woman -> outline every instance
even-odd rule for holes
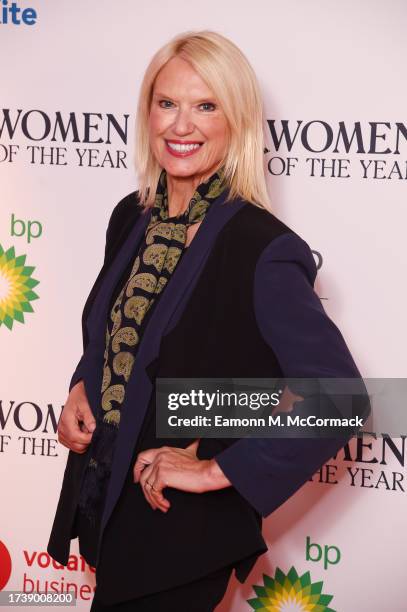
[[[91,610],[181,610],[196,612],[212,610],[223,598],[232,569],[243,583],[259,555],[268,550],[261,534],[261,520],[289,498],[324,463],[344,445],[345,439],[304,440],[252,439],[159,439],[155,433],[155,378],[290,377],[359,377],[359,372],[337,327],[329,320],[312,288],[317,271],[308,245],[270,212],[263,168],[262,102],[254,73],[238,47],[213,31],[180,35],[157,52],[145,74],[138,107],[137,162],[140,190],[124,198],[113,211],[107,231],[105,262],[86,303],[83,316],[84,353],[73,376],[69,396],[59,422],[59,441],[70,449],[62,490],[47,551],[63,565],[68,559],[70,539],[79,535],[80,552],[96,569],[97,588]]]

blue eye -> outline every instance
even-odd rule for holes
[[[206,102],[199,104],[199,109],[205,112],[211,112],[215,110],[216,109],[216,105],[214,103],[210,102]],[[170,100],[166,99],[162,99],[158,101],[159,108],[160,107],[164,109],[169,109],[174,107],[174,103]]]
[[[159,106],[162,108],[171,108],[171,107],[173,103],[169,100],[160,100],[159,102]]]
[[[208,112],[215,110],[216,108],[215,104],[214,104],[211,102],[207,102],[200,104],[200,108],[205,111]]]

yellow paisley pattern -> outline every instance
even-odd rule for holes
[[[114,424],[117,428],[120,422],[120,418],[121,414],[119,410],[115,409],[113,409],[105,413],[103,420],[105,423]]]
[[[128,382],[134,361],[134,357],[130,352],[126,351],[122,351],[116,355],[113,360],[113,369],[115,373],[119,376],[123,376],[126,382]]]
[[[102,392],[103,392],[107,389],[110,384],[111,380],[111,371],[108,365],[105,365],[105,366],[103,370],[102,388]]]
[[[146,248],[143,254],[143,262],[148,265],[152,265],[156,267],[157,272],[160,272],[163,266],[165,259],[167,251],[166,245],[162,244],[152,244]]]
[[[170,222],[171,223],[159,223],[151,228],[147,233],[146,240],[146,245],[150,245],[154,243],[156,237],[160,237],[168,239],[171,239],[173,232],[174,232],[175,224]]]
[[[156,277],[153,274],[145,272],[147,273],[139,273],[132,277],[127,286],[126,293],[127,297],[133,296],[134,291],[136,288],[140,288],[147,292],[153,293],[156,287],[157,281]]]
[[[177,247],[170,247],[168,250],[165,262],[165,269],[171,274],[172,274],[177,264],[183,250]]]
[[[146,313],[150,303],[146,297],[142,296],[133,296],[127,300],[124,306],[124,312],[125,316],[129,319],[133,319],[140,325]]]
[[[111,333],[112,337],[115,334],[120,327],[122,323],[122,314],[120,310],[119,309],[115,315],[114,320],[114,321]]]
[[[184,245],[186,241],[187,231],[187,226],[182,224],[179,224],[175,226],[173,236],[174,240],[178,241],[179,242],[183,245]]]
[[[138,335],[136,330],[132,327],[127,326],[120,329],[116,333],[112,340],[112,349],[114,353],[118,353],[121,349],[119,348],[121,343],[127,344],[129,346],[134,346],[138,343],[139,339]]]
[[[113,400],[119,403],[123,402],[125,390],[123,385],[119,384],[116,384],[111,386],[106,389],[102,396],[102,406],[103,410],[107,411],[112,409],[111,403]]]
[[[158,282],[157,285],[156,292],[157,294],[161,292],[164,287],[167,283],[167,279],[164,277],[160,277]]]
[[[123,289],[118,296],[111,310],[110,317],[112,322],[114,322],[116,318],[116,314],[118,309],[120,306],[124,291],[124,289]]]
[[[224,182],[223,175],[220,175],[220,176],[212,181],[211,182],[208,190],[205,197],[209,199],[213,199],[219,197],[223,191],[225,187]]]
[[[194,209],[194,217],[193,215],[194,220],[200,218],[203,212],[204,211],[205,211],[208,205],[208,202],[205,200],[201,200],[201,201],[197,203]]]
[[[138,271],[140,264],[140,258],[141,257],[137,256],[133,265],[133,267],[130,276],[131,277]],[[123,290],[122,292],[119,297],[123,295]]]

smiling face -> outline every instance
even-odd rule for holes
[[[155,80],[149,118],[149,133],[151,149],[159,165],[166,170],[168,175],[175,178],[193,180],[198,183],[208,178],[215,172],[224,157],[228,141],[228,126],[226,118],[216,98],[211,90],[188,62],[178,57],[173,57],[162,69]]]

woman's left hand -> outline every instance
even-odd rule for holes
[[[140,452],[137,457],[133,471],[135,482],[140,482],[145,498],[153,509],[159,509],[166,513],[170,507],[170,502],[164,497],[162,492],[165,487],[172,487],[186,492],[201,493],[207,491],[221,489],[232,485],[226,477],[214,459],[208,460],[200,460],[197,456],[197,450],[199,443],[199,438],[185,448],[178,448],[165,446]]]

